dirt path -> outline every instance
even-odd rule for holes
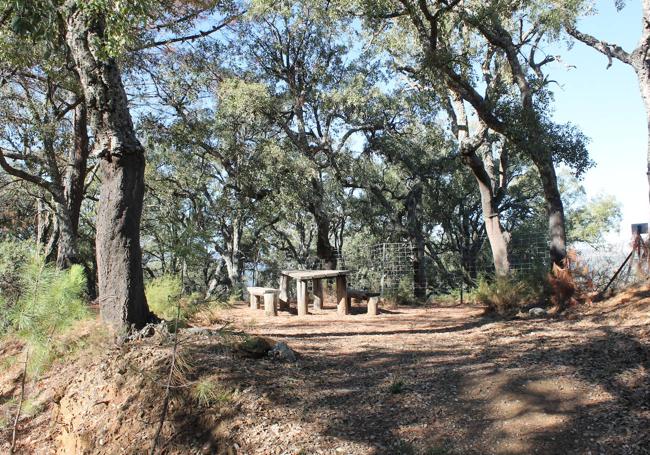
[[[373,318],[362,314],[339,318],[332,308],[304,317],[281,313],[277,318],[265,318],[262,313],[241,305],[224,313],[224,317],[247,331],[286,342],[302,356],[294,365],[247,359],[231,370],[231,380],[243,387],[242,411],[230,427],[243,453],[404,454],[482,453],[513,454],[615,454],[650,453],[650,377],[649,318],[627,318],[624,322],[600,312],[575,319],[511,321],[496,322],[481,317],[481,311],[473,308],[411,308],[394,310]]]

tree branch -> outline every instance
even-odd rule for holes
[[[6,160],[2,149],[0,149],[0,168],[1,168],[10,175],[14,176],[39,186],[54,194],[55,191],[51,183],[42,178],[42,177],[30,174],[20,169],[18,169],[10,165]]]
[[[214,26],[209,29],[192,34],[173,38],[146,43],[139,47],[130,50],[137,51],[168,45],[175,43],[191,41],[206,37],[224,28],[246,13],[246,10],[229,17],[223,22]]]
[[[573,26],[566,25],[565,28],[568,34],[585,44],[602,53],[608,58],[608,63],[607,68],[612,67],[613,59],[614,58],[628,65],[632,65],[632,60],[631,55],[619,46],[618,45],[609,43],[598,39],[588,34],[580,32]]]

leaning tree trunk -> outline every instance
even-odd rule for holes
[[[487,186],[477,177],[476,179],[478,184],[481,200],[482,214],[489,243],[491,248],[493,261],[495,272],[498,276],[508,276],[510,269],[510,265],[508,257],[507,243],[505,237],[500,221],[500,217],[495,198],[492,193],[491,188]]]
[[[550,239],[550,258],[553,264],[563,267],[566,254],[566,240],[565,221],[563,205],[557,181],[556,173],[552,159],[547,153],[540,153],[538,156],[533,153],[531,157],[539,172],[545,197]]]
[[[57,264],[60,268],[65,268],[80,262],[78,254],[78,231],[81,207],[85,192],[85,182],[89,152],[89,144],[87,126],[87,115],[84,102],[75,107],[73,124],[74,134],[74,145],[70,153],[63,181],[63,201],[57,211],[62,214],[59,220],[60,237],[58,245]]]
[[[103,320],[115,330],[127,329],[131,326],[142,327],[152,318],[145,299],[140,241],[140,224],[143,205],[145,160],[143,147],[136,137],[119,68],[114,58],[101,58],[103,51],[97,47],[104,40],[104,24],[98,18],[90,18],[77,8],[77,2],[68,2],[66,40],[82,85],[90,122],[95,138],[95,152],[101,160],[100,168],[102,179],[96,224],[96,248],[100,310]]]
[[[470,137],[469,132],[469,122],[462,97],[452,91],[451,98],[453,127],[457,137],[462,158],[464,163],[471,171],[477,183],[481,200],[482,215],[492,255],[496,276],[508,276],[510,268],[506,238],[500,220],[500,214],[494,188],[494,178],[477,152],[481,147],[485,147],[484,143],[486,130],[483,125],[477,133]]]

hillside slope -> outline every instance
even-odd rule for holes
[[[221,331],[181,331],[177,366],[172,381],[170,406],[159,443],[162,453],[334,454],[543,453],[592,453],[625,454],[650,453],[650,285],[630,289],[605,302],[576,308],[559,318],[504,321],[485,319],[477,308],[399,308],[374,318],[359,314],[340,319],[330,307],[318,314],[301,317],[284,313],[270,319],[241,305],[221,313],[232,325]],[[54,366],[46,376],[27,386],[29,410],[18,426],[18,453],[147,453],[161,415],[173,337],[161,330],[155,336],[117,347],[107,343],[81,351]],[[0,410],[5,418],[0,449],[4,453],[9,447],[12,414],[19,389],[20,363],[5,360],[19,352],[19,343],[10,342],[0,352],[7,366],[0,378]],[[232,348],[245,337],[239,329],[286,343],[300,355],[296,363],[243,357]],[[90,336],[95,330],[91,324],[81,336]]]

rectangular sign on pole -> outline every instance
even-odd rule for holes
[[[637,224],[633,224],[631,225],[632,229],[632,234],[644,234],[648,233],[648,223],[641,223]]]

